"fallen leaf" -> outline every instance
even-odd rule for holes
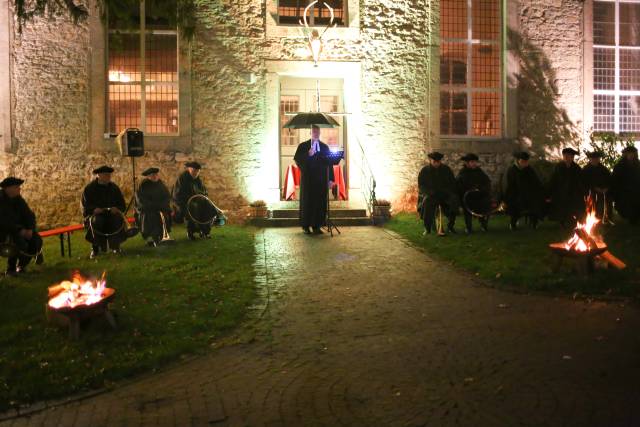
[[[563,355],[563,360],[572,360],[572,356],[568,355]]]
[[[501,308],[508,308],[509,306],[510,305],[506,304],[502,303],[504,304],[499,304],[498,307]]]

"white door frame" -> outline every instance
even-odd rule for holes
[[[347,143],[350,147],[348,170],[352,171],[349,175],[349,192],[351,200],[356,199],[356,195],[360,190],[360,177],[357,171],[361,162],[360,150],[357,145],[357,133],[361,126],[361,64],[356,62],[321,61],[316,68],[310,61],[270,61],[265,61],[267,71],[266,80],[265,139],[261,145],[260,150],[261,159],[260,170],[254,178],[255,182],[250,185],[252,199],[262,198],[269,203],[275,203],[280,201],[280,178],[279,174],[280,152],[279,112],[280,102],[280,76],[326,79],[342,79],[344,87],[344,105],[346,112],[350,113],[347,119]]]

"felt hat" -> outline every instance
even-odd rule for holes
[[[571,154],[574,155],[574,156],[579,154],[579,151],[577,151],[574,149],[570,147],[569,147],[562,149],[562,153],[563,155],[567,154]]]
[[[0,188],[5,188],[13,186],[18,186],[24,183],[24,180],[14,177],[8,177],[4,179],[4,180],[0,182]]]
[[[157,174],[159,172],[159,168],[153,167],[151,167],[142,172],[142,176],[148,176],[153,174]]]
[[[530,155],[528,152],[524,151],[519,151],[513,154],[516,159],[523,160],[529,160],[531,156]]]
[[[442,153],[438,152],[433,152],[428,154],[428,157],[433,160],[438,161],[442,160],[444,157],[444,155]]]
[[[185,163],[185,167],[190,167],[198,170],[202,168],[201,164],[195,161],[190,161]]]
[[[469,153],[460,158],[463,161],[479,161],[479,157],[475,154],[473,153]]]
[[[109,173],[113,173],[114,171],[115,170],[111,167],[104,165],[93,170],[93,174]]]

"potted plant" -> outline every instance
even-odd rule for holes
[[[390,212],[391,210],[391,204],[388,200],[380,199],[375,199],[373,203],[373,210],[372,215],[374,224],[377,225],[384,224],[391,216]]]
[[[255,218],[263,218],[267,217],[268,211],[267,206],[265,201],[261,200],[257,200],[250,203],[250,217]]]

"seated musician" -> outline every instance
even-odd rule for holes
[[[96,178],[84,188],[82,199],[83,215],[85,219],[86,239],[92,244],[91,259],[95,258],[101,251],[106,252],[110,249],[114,253],[121,253],[120,244],[126,240],[125,221],[124,213],[126,209],[124,198],[120,189],[111,179],[114,169],[108,166],[102,166],[92,171]]]
[[[20,273],[26,273],[26,268],[32,258],[36,257],[36,263],[40,265],[43,261],[42,252],[42,240],[36,230],[36,218],[34,213],[21,195],[21,186],[24,180],[13,177],[9,177],[0,182],[0,242],[7,242],[16,246],[17,254],[8,258],[8,266],[6,272],[7,276],[16,276]]]
[[[588,152],[587,155],[589,162],[582,170],[583,180],[588,192],[589,192],[595,205],[597,218],[604,219],[605,211],[610,215],[612,211],[612,204],[613,200],[608,195],[609,189],[611,185],[611,173],[601,162],[602,153],[597,151],[592,152]]]
[[[430,164],[424,167],[420,172],[418,177],[419,197],[419,210],[424,223],[425,235],[431,233],[433,226],[438,206],[442,207],[444,215],[448,217],[448,224],[447,229],[449,233],[455,233],[455,221],[459,205],[456,189],[456,182],[455,177],[451,169],[442,162],[444,155],[438,152],[429,153]]]
[[[147,241],[147,245],[155,247],[162,239],[166,230],[167,234],[171,228],[171,209],[170,207],[171,195],[168,189],[162,180],[160,180],[158,168],[153,167],[146,170],[142,173],[143,179],[136,193],[136,205],[139,216],[139,221],[141,225],[141,235]]]
[[[491,181],[489,177],[478,165],[479,158],[476,154],[470,153],[461,158],[464,164],[457,177],[457,186],[460,199],[463,203],[463,209],[465,225],[465,230],[467,234],[472,234],[472,212],[468,209],[472,208],[464,204],[466,193],[472,191],[479,191],[480,197],[475,202],[483,206],[474,206],[478,210],[488,214],[491,207]],[[479,216],[479,220],[482,230],[487,231],[488,227],[488,216]]]
[[[176,222],[180,223],[185,219],[187,223],[187,232],[189,240],[196,240],[195,233],[199,232],[200,237],[206,239],[210,238],[211,222],[194,220],[193,214],[199,217],[199,212],[190,212],[188,203],[193,196],[198,194],[206,196],[207,190],[199,176],[202,167],[198,162],[190,161],[185,164],[185,171],[178,177],[173,190],[173,199],[177,207],[176,218]],[[197,206],[191,206],[196,210]]]
[[[510,228],[513,232],[517,229],[519,219],[524,216],[528,220],[529,224],[533,229],[537,228],[538,222],[542,217],[542,213],[544,204],[544,188],[542,183],[537,174],[529,164],[530,155],[525,151],[514,153],[515,162],[507,171],[507,179],[506,188],[503,199],[506,205],[506,212],[510,217]]]
[[[622,153],[622,157],[615,165],[612,175],[612,190],[615,200],[615,207],[620,216],[634,225],[640,224],[640,162],[638,158],[638,150],[632,146],[627,146]]]

